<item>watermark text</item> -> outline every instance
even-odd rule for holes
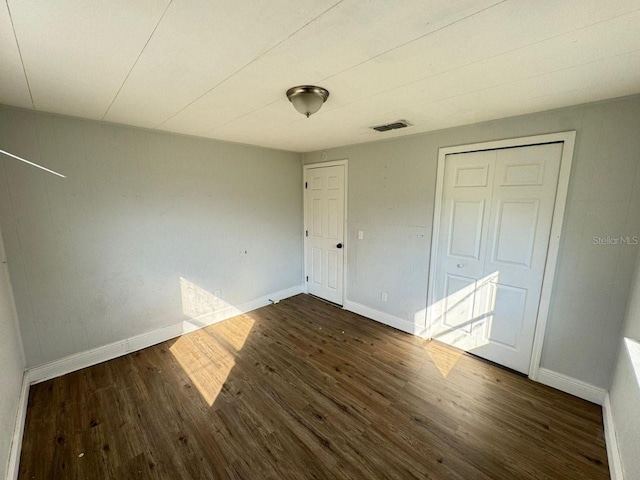
[[[639,236],[593,236],[592,241],[594,245],[602,245],[606,246],[621,245],[638,245],[640,240]]]

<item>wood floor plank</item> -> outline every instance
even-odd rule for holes
[[[256,479],[350,479],[369,478],[392,479],[419,478],[442,479],[609,479],[600,407],[537,383],[436,342],[428,342],[302,294],[272,305],[228,320],[153,347],[31,387],[19,473],[19,479]]]

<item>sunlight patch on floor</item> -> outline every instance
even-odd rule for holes
[[[235,363],[233,355],[218,345],[214,341],[208,342],[206,347],[207,355],[203,356],[199,351],[203,350],[202,345],[192,341],[190,337],[198,334],[193,332],[189,337],[182,337],[170,347],[170,351],[209,407],[213,405]]]
[[[453,348],[436,341],[429,341],[426,347],[427,352],[436,367],[445,379],[448,376],[464,353],[463,351]]]
[[[251,332],[255,322],[251,317],[245,314],[213,325],[206,328],[206,332],[213,333],[226,342],[237,351],[240,351],[243,347],[248,337]]]
[[[177,339],[169,349],[174,357],[208,405],[212,406],[218,396],[235,364],[235,353],[243,348],[255,322],[249,315],[242,315],[240,310],[213,294],[181,277],[180,282],[183,312],[189,319],[184,322],[186,331],[203,327]],[[237,316],[223,320],[233,314]]]

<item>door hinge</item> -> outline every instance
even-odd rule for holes
[[[307,275],[306,278],[307,283],[309,278]]]
[[[308,183],[306,181],[305,183],[305,189],[309,188],[308,187]]]
[[[305,236],[308,237],[308,230],[305,230]]]

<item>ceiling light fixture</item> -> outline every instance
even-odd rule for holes
[[[325,89],[320,87],[308,85],[291,87],[286,93],[287,98],[289,99],[297,111],[308,117],[318,111],[329,96],[329,92]]]

